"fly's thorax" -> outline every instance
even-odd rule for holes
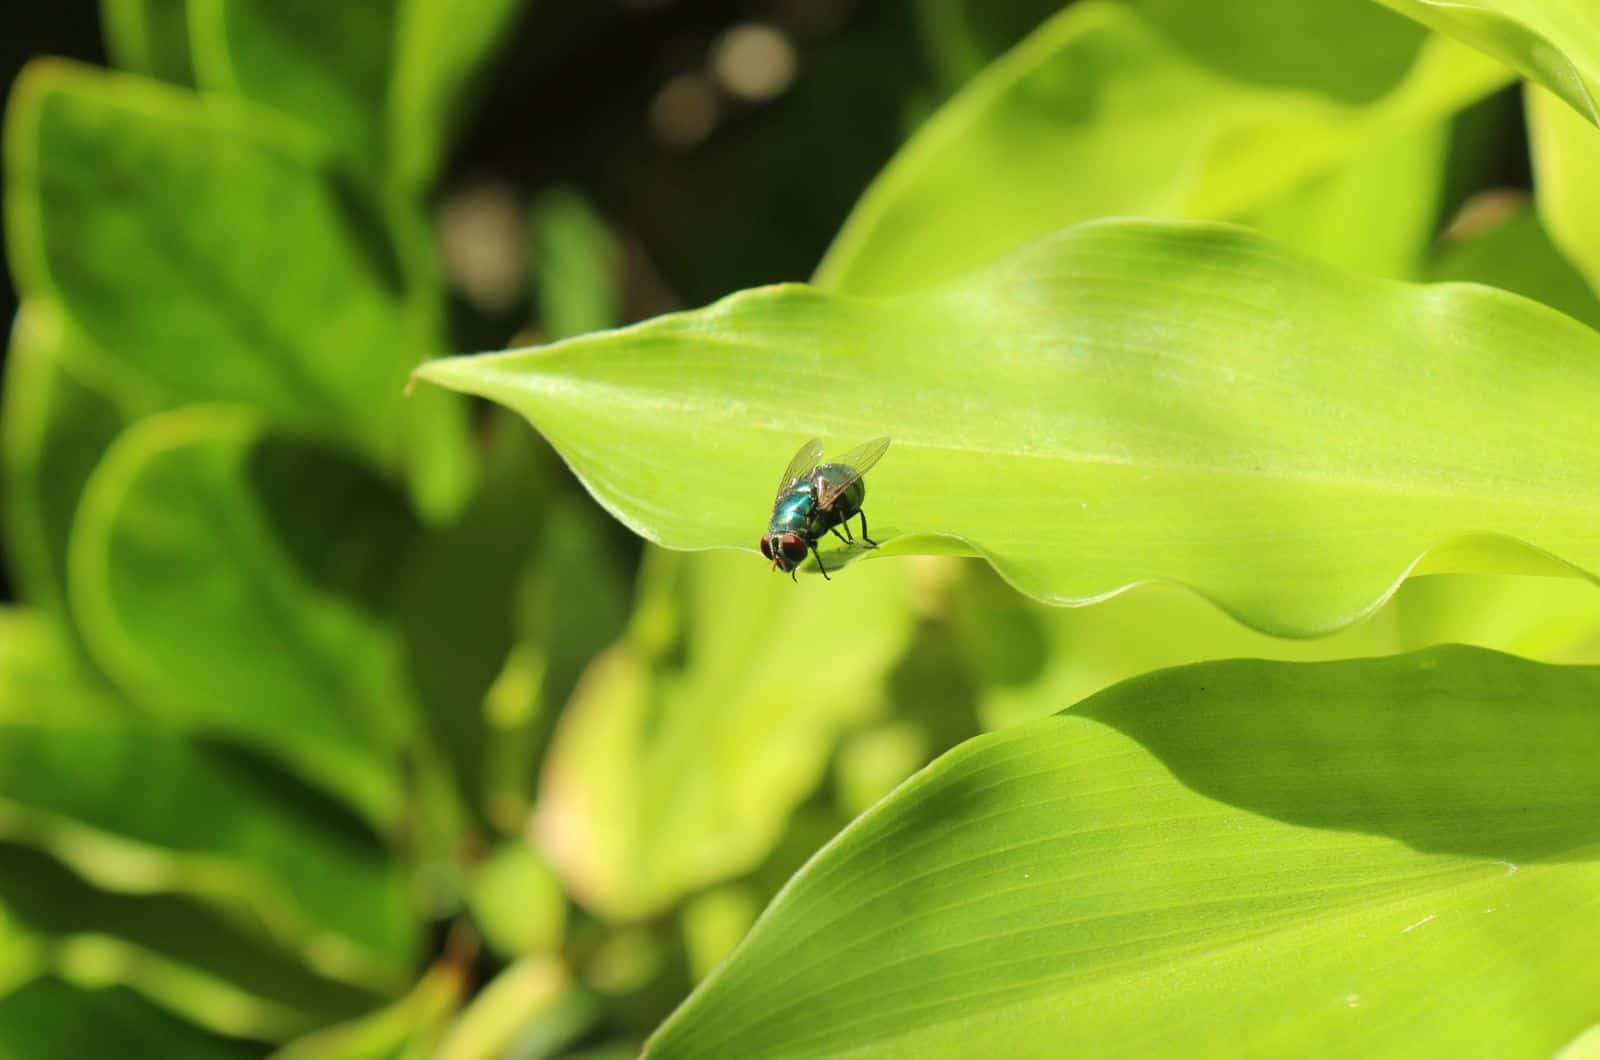
[[[862,507],[865,495],[865,478],[856,478],[836,499],[833,506],[834,515],[841,519],[852,515]],[[841,464],[822,464],[814,470],[811,481],[818,492],[848,480],[854,473],[853,469]]]
[[[779,499],[774,509],[769,530],[777,532],[790,532],[805,535],[813,515],[815,506],[815,498],[808,483],[797,487]]]

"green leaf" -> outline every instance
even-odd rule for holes
[[[1600,222],[1593,209],[1594,191],[1600,178],[1600,129],[1544,90],[1530,84],[1525,94],[1539,215],[1553,242],[1586,279],[1592,296],[1600,292]]]
[[[3,457],[4,525],[10,569],[23,597],[65,623],[67,617],[67,546],[77,504],[89,474],[129,418],[116,402],[84,376],[75,347],[79,341],[56,306],[32,299],[18,312],[6,361],[3,402],[0,406],[0,453]]]
[[[1241,0],[1214,0],[1203,7],[1174,0],[1129,7],[1095,2],[1073,4],[984,72],[926,123],[865,194],[816,274],[823,287],[866,294],[896,293],[946,281],[1059,227],[1094,218],[1125,215],[1241,220],[1335,173],[1348,161],[1453,113],[1508,80],[1502,68],[1459,44],[1434,38],[1362,0],[1336,0],[1292,7]],[[1359,65],[1338,60],[1349,53],[1363,55]]]
[[[520,1038],[531,1029],[538,1030],[551,1018],[559,1019],[577,993],[568,970],[556,957],[543,956],[521,959],[490,981],[463,1011],[431,1060],[530,1060],[547,1054],[516,1048]]]
[[[1554,244],[1537,214],[1525,205],[1489,228],[1472,234],[1445,248],[1428,270],[1428,278],[1435,281],[1469,281],[1497,287],[1537,300],[1600,330],[1600,301],[1582,276]]]
[[[1069,228],[943,290],[891,299],[839,298],[794,285],[748,291],[708,308],[539,349],[429,363],[420,377],[499,401],[521,412],[550,439],[603,505],[636,532],[675,549],[749,548],[769,509],[775,475],[802,439],[820,434],[835,450],[879,434],[895,442],[869,479],[866,509],[883,548],[823,555],[830,568],[856,556],[978,552],[1017,587],[1050,603],[1084,604],[1146,580],[1185,583],[1255,628],[1282,635],[1330,632],[1373,610],[1409,572],[1543,572],[1600,571],[1593,410],[1600,401],[1600,335],[1546,308],[1484,287],[1417,287],[1339,273],[1233,227],[1162,222],[1104,222]]]
[[[621,297],[622,250],[601,216],[579,193],[563,187],[544,192],[530,208],[530,246],[541,330],[551,339],[559,339],[616,326],[622,319]]]
[[[255,932],[190,899],[168,895],[133,895],[97,890],[42,853],[15,844],[0,844],[0,910],[42,942],[54,972],[82,985],[120,984],[216,1033],[277,1040],[362,1011],[374,1003],[371,994],[316,975]]]
[[[1284,244],[1345,269],[1398,279],[1414,278],[1433,239],[1450,137],[1449,123],[1437,122],[1385,136],[1375,135],[1340,166],[1253,211],[1240,214],[1240,222]]]
[[[249,405],[283,427],[336,441],[389,468],[400,460],[404,374],[428,353],[431,342],[408,337],[393,251],[368,206],[341,187],[318,156],[257,114],[251,119],[221,99],[207,99],[123,75],[106,75],[56,61],[31,65],[13,93],[6,126],[7,217],[12,266],[26,294],[55,298],[106,361],[102,368],[157,406],[222,400]]]
[[[124,987],[80,988],[56,978],[41,978],[0,998],[0,1060],[83,1060],[90,1057],[115,1057],[127,1060],[246,1060],[260,1055],[259,1049],[215,1037],[165,1012]]]
[[[474,921],[490,946],[503,957],[514,958],[529,954],[553,952],[559,948],[565,928],[566,900],[559,882],[545,861],[524,841],[514,841],[499,846],[475,869],[465,896]]]
[[[127,707],[78,656],[61,625],[40,611],[0,608],[0,724],[73,724],[115,722],[125,719]]]
[[[1595,104],[1600,83],[1600,10],[1589,0],[1378,0],[1386,6],[1483,50],[1556,94],[1591,123],[1600,124],[1600,108]]]
[[[144,419],[120,437],[89,481],[75,527],[71,555],[73,602],[85,640],[99,665],[143,708],[188,730],[225,736],[270,753],[316,784],[347,799],[380,825],[393,824],[401,813],[394,755],[413,732],[416,711],[403,680],[403,643],[372,603],[373,587],[391,577],[410,531],[399,501],[354,467],[316,449],[265,437],[258,421],[231,411],[199,407]]]
[[[387,127],[392,146],[391,164],[404,184],[427,187],[443,163],[452,132],[462,123],[474,93],[474,79],[480,76],[519,13],[523,0],[396,0],[400,6],[391,90],[388,98]]]
[[[1293,641],[1270,637],[1244,627],[1186,589],[1160,584],[1143,586],[1088,609],[1048,609],[1020,598],[996,579],[971,579],[957,588],[950,610],[967,653],[981,677],[980,715],[985,728],[999,729],[1053,713],[1123,680],[1158,669],[1204,661],[1241,657],[1289,661],[1318,661],[1394,654],[1443,643],[1472,644],[1546,661],[1600,661],[1590,644],[1600,632],[1600,592],[1589,582],[1573,579],[1439,574],[1408,580],[1374,616],[1328,637]]]
[[[198,744],[165,729],[143,724],[7,724],[0,726],[0,834],[42,847],[101,888],[119,891],[175,893],[200,898],[258,922],[323,975],[387,987],[409,961],[413,932],[398,871],[372,837],[334,806],[283,776],[238,753]]]
[[[108,52],[115,63],[126,70],[183,85],[194,84],[194,73],[189,44],[188,15],[188,0],[101,0],[100,8]]]
[[[465,993],[465,970],[450,963],[442,963],[430,969],[407,996],[372,1015],[311,1034],[272,1054],[272,1060],[431,1060],[438,1056],[437,1047]]]
[[[260,101],[300,120],[358,163],[372,167],[384,160],[384,112],[393,44],[397,31],[396,0],[341,0],[336,10],[314,0],[189,0],[194,38],[194,59],[200,86]]]
[[[1592,1023],[1600,980],[1600,771],[1599,669],[1540,665],[1453,646],[1389,659],[1299,665],[1236,660],[1165,671],[1121,684],[1072,711],[969,742],[936,762],[848,828],[789,883],[730,959],[657,1032],[647,1056],[1004,1056],[1095,1055],[1274,1056],[1305,1052],[1361,1056],[1548,1055]]]
[[[537,812],[540,843],[576,899],[610,919],[631,919],[661,911],[682,895],[755,867],[779,841],[788,815],[819,783],[839,730],[876,712],[885,697],[884,680],[910,634],[902,571],[887,564],[857,574],[847,601],[818,579],[797,587],[744,555],[680,557],[660,554],[640,609],[644,615],[667,600],[681,601],[682,645],[654,647],[638,632],[593,662],[563,715],[543,770]]]

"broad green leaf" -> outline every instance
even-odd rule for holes
[[[667,596],[682,607],[681,645],[658,652],[637,632],[594,661],[564,713],[542,773],[537,815],[540,843],[576,899],[610,919],[631,919],[666,909],[677,897],[755,867],[779,840],[789,813],[819,783],[838,731],[882,708],[887,672],[906,642],[910,625],[901,570],[886,564],[855,574],[844,597],[817,578],[797,587],[742,555],[679,557],[661,554],[641,611],[657,605],[651,597]]]
[[[1600,9],[1590,0],[1378,0],[1386,6],[1483,50],[1554,93],[1593,124],[1600,124],[1600,109],[1595,101],[1600,90]]]
[[[3,402],[0,406],[0,444],[4,473],[4,525],[10,571],[22,595],[60,620],[66,620],[66,571],[68,539],[77,504],[87,477],[128,418],[117,402],[84,377],[71,348],[75,339],[59,309],[48,303],[32,299],[19,310],[6,359]]]
[[[403,679],[402,642],[371,601],[396,567],[410,530],[398,501],[358,469],[314,448],[267,438],[258,422],[228,410],[195,408],[144,419],[120,437],[87,485],[74,530],[71,563],[74,612],[93,657],[141,707],[188,730],[228,737],[272,754],[314,783],[347,799],[377,823],[392,825],[401,813],[395,755],[414,730],[415,708]]]
[[[392,48],[397,32],[397,0],[342,0],[334,7],[316,0],[189,0],[194,38],[194,60],[200,86],[265,103],[304,122],[362,167],[376,167],[384,161],[384,103],[387,97]]]
[[[1187,590],[1169,585],[1145,585],[1089,609],[1050,609],[1022,599],[992,579],[969,579],[956,593],[950,611],[984,685],[979,711],[985,728],[1003,728],[1049,714],[1123,680],[1151,671],[1190,663],[1239,657],[1292,661],[1317,661],[1396,654],[1442,643],[1472,644],[1545,661],[1599,661],[1588,644],[1600,631],[1600,588],[1578,579],[1468,575],[1439,575],[1408,579],[1378,613],[1325,639],[1288,640],[1266,636],[1243,626]]]
[[[1433,238],[1450,136],[1449,124],[1437,122],[1383,136],[1374,136],[1341,165],[1255,210],[1242,213],[1240,222],[1284,244],[1345,269],[1397,279],[1414,279]]]
[[[765,525],[775,477],[801,440],[820,434],[837,450],[878,434],[895,440],[871,475],[865,508],[883,548],[825,553],[825,562],[922,552],[982,554],[1015,586],[1050,603],[1085,604],[1147,580],[1184,583],[1252,626],[1276,634],[1328,633],[1372,611],[1409,572],[1571,573],[1600,571],[1600,473],[1592,443],[1593,410],[1600,398],[1600,335],[1540,305],[1478,286],[1418,287],[1337,272],[1236,228],[1191,223],[1101,222],[1068,229],[941,290],[893,299],[844,298],[789,284],[742,293],[706,309],[538,349],[431,362],[419,376],[512,406],[543,431],[605,507],[638,533],[675,549],[750,548]]]
[[[409,186],[427,187],[444,162],[451,135],[462,122],[474,94],[474,79],[480,77],[520,10],[523,0],[395,0],[399,7],[394,63],[386,116],[387,132],[391,142],[391,163],[397,176]]]
[[[284,776],[238,753],[207,746],[150,724],[6,724],[0,726],[0,834],[44,848],[98,886],[115,891],[189,894],[259,923],[321,973],[380,986],[388,986],[410,958],[412,928],[398,871],[370,834],[331,804]]]
[[[1198,6],[1183,0],[1153,0],[1136,8],[1099,2],[1073,4],[985,71],[935,115],[885,169],[860,202],[816,274],[820,286],[865,294],[899,293],[948,280],[1059,227],[1098,217],[1133,215],[1241,220],[1335,173],[1349,160],[1441,119],[1506,82],[1506,71],[1465,46],[1433,37],[1363,0],[1325,0],[1314,5],[1269,5],[1250,0],[1222,0]],[[1338,59],[1352,53],[1363,56],[1359,65]]]
[[[115,63],[126,70],[183,85],[194,83],[194,73],[189,41],[187,0],[100,0],[100,12],[108,52]]]
[[[260,1056],[259,1048],[214,1036],[163,1011],[124,987],[80,988],[57,978],[42,978],[0,997],[0,1060],[81,1060],[108,1056],[126,1060],[243,1060]]]
[[[156,405],[225,400],[250,406],[284,427],[339,442],[390,469],[400,460],[404,374],[429,352],[428,344],[407,335],[393,250],[368,205],[343,188],[316,154],[221,99],[206,99],[125,75],[106,75],[56,61],[31,65],[13,92],[6,126],[7,212],[12,267],[25,294],[55,298],[116,373]]]
[[[408,995],[393,1004],[370,1015],[308,1035],[272,1054],[272,1060],[437,1060],[437,1047],[466,991],[466,969],[445,961],[430,969]]]
[[[336,981],[318,977],[261,937],[193,900],[169,895],[133,895],[97,890],[42,853],[15,844],[0,844],[0,909],[42,943],[55,973],[85,985],[118,983],[216,1033],[278,1040],[371,1007],[373,996]]]
[[[1530,297],[1600,330],[1600,301],[1582,276],[1551,240],[1537,214],[1525,205],[1500,222],[1444,248],[1428,270],[1428,278],[1435,281],[1467,281],[1485,284]]]
[[[915,0],[912,7],[921,44],[942,85],[948,89],[958,88],[977,75],[994,60],[1063,6],[1059,0],[1027,0],[1000,5],[973,0]]]
[[[646,1056],[883,1056],[1283,1056],[1549,1055],[1592,1023],[1600,987],[1600,773],[1592,767],[1600,748],[1600,670],[1539,664],[1453,646],[1386,659],[1304,664],[1234,661],[1179,668],[1124,683],[1066,713],[971,741],[939,760],[849,827],[788,884],[730,959],[657,1031]]]
[[[1600,180],[1600,116],[1590,122],[1543,89],[1530,84],[1525,95],[1536,184],[1536,200],[1540,219],[1554,242],[1583,276],[1593,294],[1600,294],[1600,223],[1594,209],[1595,188]],[[1595,24],[1600,31],[1600,11],[1596,12]]]

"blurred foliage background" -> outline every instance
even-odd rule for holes
[[[627,1057],[734,946],[784,881],[846,823],[926,762],[974,734],[1051,713],[1119,680],[1167,664],[1234,656],[1341,659],[1460,639],[1547,659],[1589,659],[1599,627],[1588,585],[1435,578],[1408,583],[1375,621],[1323,642],[1283,642],[1244,630],[1187,592],[1154,586],[1082,612],[1027,603],[982,566],[930,557],[863,564],[835,585],[778,578],[744,553],[675,554],[643,546],[601,510],[539,437],[511,415],[426,394],[400,405],[406,372],[426,355],[524,345],[624,324],[763,284],[809,278],[867,187],[925,119],[1064,4],[1034,0],[810,0],[280,4],[79,1],[5,9],[0,78],[8,87],[6,319],[17,316],[4,381],[8,606],[0,637],[0,1056]],[[1531,180],[1520,94],[1507,86],[1435,117],[1417,242],[1372,268],[1404,276],[1490,279],[1596,320],[1591,295],[1526,208]],[[1250,218],[1269,230],[1318,224],[1330,258],[1369,202],[1350,196],[1287,201]],[[1219,51],[1202,59],[1257,85],[1293,81],[1266,53]],[[140,72],[138,85],[55,67],[17,79],[27,60],[47,53]],[[1182,41],[1208,41],[1173,5],[1147,4]],[[188,232],[175,274],[150,232]],[[1524,248],[1543,271],[1508,270],[1501,244]],[[1375,93],[1361,83],[1320,87],[1362,105]],[[207,350],[202,373],[171,352]],[[350,350],[360,371],[329,368]]]

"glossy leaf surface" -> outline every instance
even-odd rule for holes
[[[640,534],[674,548],[742,547],[763,529],[775,472],[800,440],[819,434],[837,448],[883,433],[895,443],[868,479],[866,510],[885,547],[849,556],[977,551],[1018,587],[1051,603],[1086,603],[1145,580],[1185,583],[1251,625],[1272,633],[1309,634],[1340,628],[1376,607],[1424,557],[1423,571],[1566,571],[1538,549],[1589,571],[1600,570],[1600,469],[1592,442],[1592,411],[1600,399],[1600,335],[1540,305],[1468,286],[1416,287],[1336,272],[1234,227],[1110,221],[1072,228],[934,293],[877,300],[831,296],[795,285],[755,290],[702,310],[533,350],[432,362],[421,377],[497,400],[521,412],[553,442],[603,505]]]
[[[1600,972],[1591,957],[1600,939],[1600,776],[1591,766],[1600,748],[1600,670],[1546,666],[1456,646],[1387,659],[1297,665],[1238,660],[1170,670],[1127,682],[1065,713],[966,743],[909,781],[829,844],[781,893],[736,952],[659,1031],[646,1054],[658,1058],[728,1055],[1047,1056],[1062,1054],[1268,1056],[1288,1053],[1549,1055],[1593,1022]]]
[[[1275,207],[1280,225],[1295,226],[1295,200],[1328,195],[1317,188],[1382,141],[1408,137],[1506,82],[1506,71],[1464,45],[1435,38],[1364,0],[1331,0],[1295,7],[1242,0],[1213,0],[1202,7],[1179,0],[1134,5],[1074,3],[997,61],[941,109],[898,154],[863,197],[817,272],[817,283],[831,289],[878,295],[916,289],[956,277],[1032,239],[1077,222],[1104,216],[1151,216],[1243,220]],[[1350,264],[1373,252],[1342,241],[1331,249]],[[1390,169],[1417,149],[1410,140],[1377,163]],[[1406,194],[1386,185],[1384,209],[1407,206]],[[1377,227],[1376,246],[1406,229]],[[1361,54],[1361,63],[1338,61],[1336,57]]]

